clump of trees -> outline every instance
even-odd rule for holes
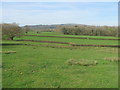
[[[98,36],[116,36],[120,35],[118,32],[118,27],[112,26],[95,26],[81,25],[76,25],[72,26],[65,26],[59,27],[59,31],[63,33],[63,34],[70,35],[83,35]]]
[[[13,40],[15,38],[13,37],[19,36],[23,33],[22,32],[21,26],[20,28],[17,24],[13,23],[15,24],[1,24],[2,26],[2,39]]]

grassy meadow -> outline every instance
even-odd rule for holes
[[[3,76],[3,88],[118,88],[118,49],[120,48],[114,47],[97,47],[89,46],[91,47],[81,46],[71,46],[70,44],[48,43],[37,42],[23,41],[16,41],[19,40],[42,40],[49,41],[68,42],[78,44],[85,44],[106,45],[118,45],[118,40],[99,40],[79,39],[69,38],[47,37],[27,36],[23,36],[18,38],[18,37],[14,38],[14,41],[7,41],[3,40],[1,44],[7,44],[2,46],[2,51],[5,52],[10,52],[8,53],[2,53]],[[83,36],[67,35],[63,35],[58,33],[52,32],[42,32],[40,33],[30,32],[25,35],[36,35],[51,36],[55,36],[76,37],[81,37],[100,38],[104,39],[105,38],[117,39],[116,37],[94,36]],[[15,51],[15,53],[10,53],[11,51]]]

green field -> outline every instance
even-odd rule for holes
[[[16,38],[16,40],[22,40],[20,39],[25,40],[39,40],[52,41],[65,42],[70,42],[78,44],[90,44],[103,45],[118,45],[118,41],[116,40],[110,40],[112,41],[108,40],[93,40],[81,39],[77,39],[65,38],[61,38],[51,37],[47,38],[49,37],[44,37],[30,36],[24,36],[20,38]]]
[[[116,37],[108,36],[91,36],[77,35],[63,35],[62,33],[54,32],[38,32],[40,33],[33,32],[29,32],[24,35],[39,35],[52,36],[61,36],[72,37],[70,36],[75,37],[83,37],[96,38],[100,38],[113,39],[118,39],[119,38],[120,40],[120,37]]]
[[[14,44],[12,45],[3,45],[3,52],[10,51],[16,51],[16,53],[3,53],[2,55],[3,61],[2,59],[3,65],[3,88],[118,88],[118,61],[114,58],[118,58],[118,48],[108,47],[92,47],[72,46],[64,44],[50,43],[31,42],[23,41],[4,41],[1,43],[6,44]],[[53,41],[66,42],[70,42],[78,44],[87,44],[106,45],[118,45],[118,41],[117,40],[98,40],[76,39],[66,38],[48,37],[27,36],[23,36],[19,38],[15,38],[14,40],[40,40]],[[38,34],[41,35],[62,36],[70,37],[68,36],[73,36],[75,35],[64,35],[52,32],[42,32]],[[115,39],[115,37],[108,37],[88,36],[75,36],[77,37],[84,37],[105,38],[113,38]],[[94,62],[94,61],[98,63],[94,65],[84,65],[84,63],[91,64],[89,63]],[[33,32],[30,32],[29,35],[39,35]],[[84,62],[81,64],[73,64],[76,62]],[[67,63],[72,59],[72,64]],[[22,45],[13,45],[17,43],[18,44],[24,44]]]

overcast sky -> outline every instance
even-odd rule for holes
[[[34,24],[60,24],[73,23],[80,24],[97,25],[118,25],[118,2],[3,2],[2,5],[2,22],[7,23],[17,22],[18,23],[21,25]]]

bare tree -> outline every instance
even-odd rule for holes
[[[22,31],[21,32],[21,27],[20,27],[16,24],[2,24],[2,35],[3,37],[7,37],[7,39],[12,40],[15,38],[13,37],[19,36],[20,36],[20,35]]]

